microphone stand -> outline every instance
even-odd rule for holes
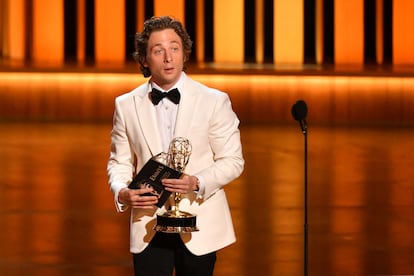
[[[308,274],[308,185],[307,181],[308,175],[307,177],[308,166],[307,161],[308,157],[307,140],[307,122],[306,124],[307,106],[304,100],[298,100],[292,107],[291,111],[294,118],[296,120],[299,122],[302,132],[304,136],[304,275],[307,276]]]
[[[308,155],[308,151],[307,146],[308,142],[307,135],[308,134],[307,125],[305,120],[301,120],[300,123],[303,135],[304,135],[304,276],[308,276],[308,185],[307,181],[308,161],[307,163]]]

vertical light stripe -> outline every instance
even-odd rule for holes
[[[95,58],[97,64],[103,64],[107,63],[114,64],[123,63],[125,58],[125,30],[124,1],[98,0],[95,3]]]
[[[303,25],[304,19],[304,0],[274,0],[274,60],[275,64],[303,64],[304,38],[304,29]]]
[[[63,63],[64,57],[64,15],[63,0],[33,0],[33,49],[32,58],[34,62],[50,63],[57,64]]]
[[[143,24],[146,19],[145,16],[145,0],[137,0],[136,10],[137,18],[137,32],[141,32],[143,29]]]
[[[384,37],[383,35],[384,25],[383,15],[384,9],[384,0],[376,0],[376,60],[378,64],[383,64],[384,45],[383,41]]]
[[[323,63],[324,41],[324,15],[323,0],[316,0],[315,5],[315,10],[316,8],[315,15],[315,31],[316,39],[315,37],[316,62],[317,64],[321,64]]]
[[[77,60],[78,64],[84,64],[85,60],[85,47],[86,43],[85,39],[86,19],[85,0],[77,0]]]
[[[184,0],[173,0],[175,1],[167,0],[154,0],[154,14],[157,16],[165,16],[163,15],[171,16],[179,20],[184,24],[185,24],[185,16],[184,11],[185,9]]]
[[[225,1],[221,0],[214,0],[214,62],[244,62],[244,24],[243,20],[244,12],[244,5],[243,1],[237,0],[229,0]]]
[[[393,2],[393,60],[395,65],[402,64],[414,64],[414,38],[413,34],[414,20],[413,12],[414,8],[414,1],[410,0],[398,0]]]
[[[263,63],[264,59],[264,20],[263,22],[264,14],[264,0],[259,0],[255,1],[255,34],[256,42],[255,40],[256,56],[256,62],[259,63]]]
[[[6,44],[4,50],[5,55],[12,60],[24,60],[25,56],[25,44],[26,40],[25,23],[25,13],[24,15],[25,7],[25,0],[8,0],[7,21],[5,31],[5,35],[7,35]]]
[[[363,1],[359,0],[349,0],[345,1],[341,0],[335,0],[334,5],[334,42],[335,54],[334,58],[335,64],[363,64],[364,31],[363,12]]]
[[[196,23],[196,36],[193,47],[193,51],[195,51],[196,57],[196,61],[201,63],[204,59],[205,41],[205,34],[204,30],[205,26],[204,7],[204,0],[196,0],[196,19],[195,17]]]
[[[9,13],[8,6],[8,0],[0,0],[0,58],[5,57],[5,53],[7,53],[8,39],[9,39],[8,34],[8,26],[9,16],[8,11]]]

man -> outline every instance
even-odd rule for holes
[[[145,77],[151,77],[148,81],[130,92],[120,96],[115,101],[115,108],[111,138],[111,150],[108,165],[109,184],[113,193],[117,210],[121,212],[131,208],[131,235],[130,250],[133,255],[135,275],[172,275],[174,269],[177,276],[184,275],[212,275],[216,258],[216,251],[236,241],[228,204],[223,187],[241,174],[244,164],[238,126],[240,122],[232,109],[228,95],[193,80],[184,73],[184,65],[190,56],[192,43],[188,35],[180,22],[170,17],[154,17],[144,22],[144,30],[136,35],[135,42],[136,51],[135,56]],[[145,188],[134,190],[127,188],[132,178],[150,158],[161,152],[167,152],[169,144],[174,137],[185,137],[192,143],[192,152],[183,177],[179,179],[164,179],[163,184],[168,191],[182,193],[179,209],[197,215],[198,232],[176,234],[157,232],[152,229],[156,223],[156,215],[165,211],[165,207],[158,209],[153,205],[157,203],[157,197],[144,195],[152,190]],[[157,97],[155,88],[165,94],[174,88],[178,88],[179,94],[175,99]]]

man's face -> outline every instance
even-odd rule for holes
[[[168,90],[179,80],[184,64],[184,54],[182,40],[173,29],[166,29],[164,30],[152,32],[148,41],[146,61],[144,65],[150,68],[153,81],[159,85],[162,89]]]

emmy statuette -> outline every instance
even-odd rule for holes
[[[187,212],[181,211],[179,209],[179,204],[181,200],[181,193],[174,193],[174,203],[169,210],[161,214],[157,215],[157,223],[154,229],[159,232],[170,233],[183,233],[199,231],[196,225],[196,216]],[[183,137],[176,137],[170,142],[167,158],[167,165],[180,172],[184,172],[185,168],[188,163],[192,148],[189,140]]]

